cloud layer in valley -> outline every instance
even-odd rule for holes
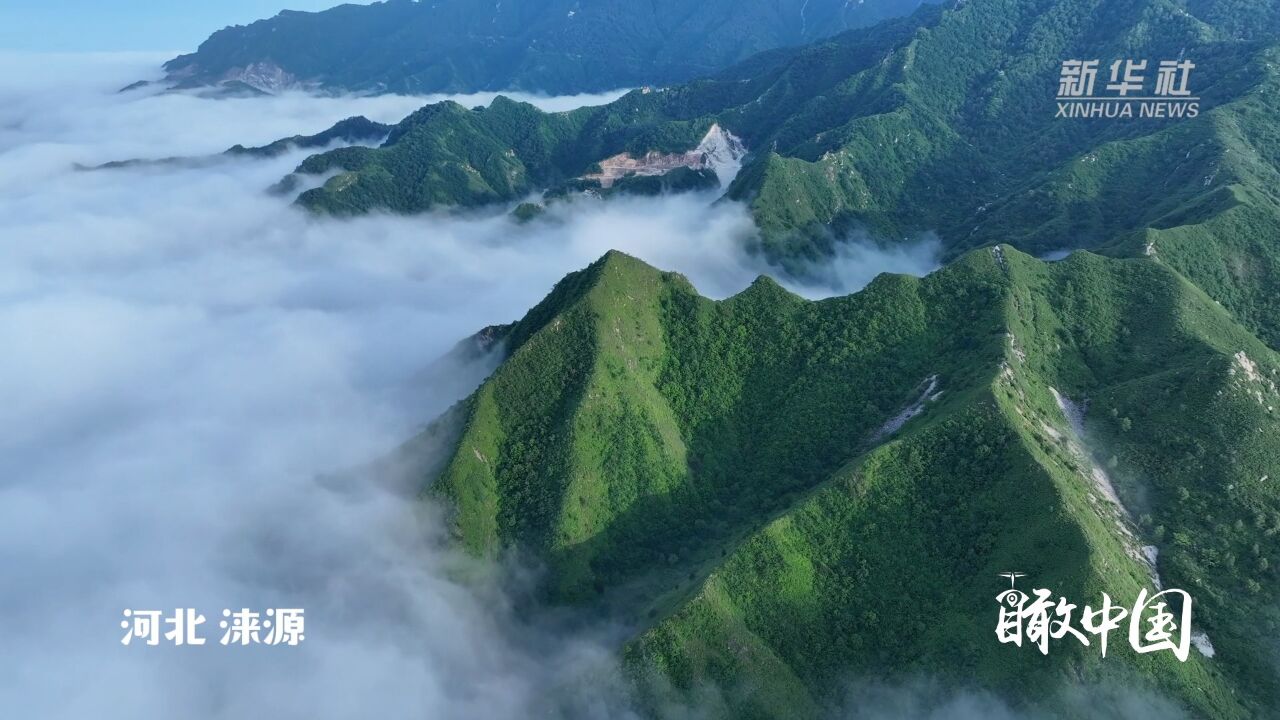
[[[333,487],[315,478],[381,456],[468,391],[483,371],[461,372],[423,388],[421,371],[459,340],[485,325],[517,319],[562,277],[615,247],[686,275],[706,294],[727,297],[770,268],[740,250],[752,227],[743,207],[696,196],[563,206],[546,221],[520,227],[504,217],[372,217],[342,221],[309,217],[263,191],[301,161],[298,152],[269,160],[231,159],[201,168],[153,167],[78,173],[71,166],[128,158],[205,154],[320,130],[352,114],[393,122],[422,103],[422,97],[314,98],[302,95],[215,101],[179,94],[115,93],[116,89],[155,70],[148,56],[47,57],[0,55],[0,348],[0,564],[8,573],[0,598],[8,671],[0,675],[0,705],[16,717],[522,718],[566,685],[578,715],[620,717],[622,693],[609,680],[608,627],[561,634],[517,621],[500,586],[512,582],[500,568],[465,586],[452,579],[463,560],[443,548],[432,509],[373,487]],[[305,607],[308,638],[301,647],[222,647],[217,623],[222,608]],[[123,647],[122,609],[198,608],[207,618],[204,648]],[[852,245],[818,286],[791,285],[809,297],[856,289],[881,270],[921,273],[935,266],[932,245],[892,254]],[[537,99],[551,110],[601,98]]]

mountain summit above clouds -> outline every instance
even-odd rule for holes
[[[1275,418],[1280,357],[1174,270],[1154,258],[1114,259],[1083,252],[1048,263],[1004,245],[972,251],[924,279],[886,273],[854,295],[807,302],[765,277],[722,302],[700,297],[686,278],[614,251],[563,280],[522,319],[485,335],[503,361],[473,394],[407,448],[458,427],[445,462],[422,468],[426,494],[447,502],[456,539],[475,555],[496,557],[516,547],[542,560],[546,594],[569,607],[612,614],[633,630],[620,651],[652,718],[686,717],[668,710],[721,698],[707,718],[825,718],[851,678],[935,677],[944,686],[978,688],[1027,711],[997,717],[1131,717],[1161,696],[1203,718],[1261,717],[1279,702],[1271,641],[1280,618],[1273,601],[1280,493],[1267,479],[1280,460],[1280,427]],[[1010,568],[1084,606],[1105,592],[1128,603],[1145,587],[1186,588],[1194,597],[1198,647],[1181,662],[1168,654],[1143,655],[1115,634],[1106,656],[1067,637],[1043,655],[1034,647],[1000,644],[995,636],[1000,575]],[[1121,684],[1143,699],[1118,700],[1087,688]],[[1084,704],[1063,688],[1085,688]],[[925,717],[905,711],[876,717]]]
[[[1280,342],[1276,293],[1280,254],[1273,241],[1280,222],[1274,190],[1280,174],[1274,131],[1280,83],[1280,10],[1267,3],[1063,0],[969,0],[845,33],[806,47],[766,52],[708,78],[654,91],[636,90],[607,105],[551,114],[504,99],[478,111],[447,102],[426,106],[401,121],[378,148],[346,148],[309,157],[296,173],[329,179],[298,199],[311,210],[354,215],[379,210],[408,213],[444,207],[516,202],[530,194],[596,175],[622,153],[632,159],[692,151],[714,125],[740,139],[748,154],[724,194],[749,206],[767,256],[800,269],[830,258],[842,237],[863,231],[887,242],[936,231],[948,259],[973,248],[1007,242],[1036,256],[1065,248],[1086,248],[1124,256],[1156,256],[1193,280],[1274,346]],[[1064,60],[1134,58],[1157,64],[1181,56],[1195,64],[1189,80],[1199,99],[1195,118],[1059,119],[1055,99]],[[1097,86],[1108,84],[1104,66]]]
[[[270,19],[220,30],[203,42],[195,53],[180,56],[165,64],[169,82],[181,88],[230,84],[271,92],[295,86],[332,91],[419,93],[518,89],[553,94],[573,94],[684,81],[719,70],[760,51],[801,44],[911,12],[924,0],[657,0],[648,3],[625,0],[505,0],[481,2],[470,0],[390,0],[369,5],[346,4],[321,12],[284,11]]]

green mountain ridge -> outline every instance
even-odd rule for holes
[[[449,206],[471,206],[516,200],[590,173],[598,163],[616,154],[681,153],[692,150],[715,123],[715,111],[756,97],[738,74],[774,66],[797,53],[790,50],[772,52],[727,72],[725,81],[656,91],[644,87],[612,103],[560,113],[544,113],[531,105],[499,97],[489,106],[468,110],[451,101],[428,105],[404,119],[381,148],[327,153],[309,158],[296,169],[298,174],[319,174],[344,171],[321,187],[299,198],[301,204],[313,210],[342,214],[384,209],[407,213]],[[893,22],[870,31],[842,35],[842,47],[851,49],[857,62],[864,62],[903,38],[921,17],[938,14],[932,7],[907,20]]]
[[[542,559],[548,598],[630,621],[637,631],[620,652],[650,714],[715,693],[722,717],[818,717],[837,702],[840,684],[851,677],[907,678],[923,674],[997,693],[1021,706],[1061,711],[1049,698],[1062,685],[1115,681],[1151,688],[1202,716],[1249,717],[1280,708],[1274,649],[1280,611],[1273,602],[1280,494],[1267,480],[1280,465],[1276,387],[1280,358],[1187,280],[1155,258],[1111,259],[1085,253],[1051,264],[1001,246],[971,252],[924,279],[883,275],[858,294],[811,303],[764,278],[724,302],[703,299],[684,279],[615,252],[564,280],[524,318],[504,331],[506,360],[456,411],[463,420],[453,453],[427,480],[427,493],[447,502],[456,538],[473,554],[493,556],[514,548]],[[1213,640],[1214,658],[1194,652],[1184,665],[1165,653],[1138,656],[1116,635],[1105,658],[1073,641],[1056,643],[1049,655],[997,643],[995,598],[1009,569],[1082,605],[1107,594],[1124,604],[1159,580],[1193,594],[1196,626]],[[1086,439],[1078,439],[1055,398],[1058,393],[1087,402]],[[1124,507],[1113,505],[1095,477],[1100,468],[1113,480]],[[1140,546],[1159,548],[1154,570]]]
[[[795,48],[769,51],[702,81],[632,92],[612,104],[553,114],[502,97],[477,110],[446,102],[425,106],[392,128],[380,148],[347,147],[307,158],[296,173],[334,175],[297,199],[306,209],[338,215],[506,204],[583,189],[620,155],[677,166],[717,127],[741,139],[750,153],[726,195],[749,206],[760,232],[757,251],[793,270],[830,256],[844,236],[861,231],[887,244],[925,230],[938,234],[948,265],[925,278],[882,275],[857,294],[807,302],[765,277],[724,301],[703,299],[686,279],[615,252],[561,282],[519,322],[489,330],[483,346],[504,348],[497,369],[418,444],[451,448],[421,475],[426,495],[447,505],[456,541],[474,556],[528,555],[544,568],[543,600],[632,628],[618,652],[644,713],[662,718],[694,704],[721,718],[819,718],[839,708],[846,682],[933,679],[945,686],[991,692],[1022,710],[1091,718],[1060,691],[1114,685],[1166,697],[1195,716],[1243,719],[1280,713],[1280,608],[1275,601],[1280,527],[1280,355],[1279,152],[1280,10],[1248,0],[968,0]],[[1181,663],[1167,653],[1137,654],[1115,633],[1106,656],[1067,638],[1045,654],[996,642],[996,597],[1009,570],[1082,606],[1108,595],[1121,605],[1158,586],[1188,590],[1203,648]],[[1054,93],[1064,59],[1163,59],[1193,58],[1198,115],[1180,120],[1056,119]],[[1065,248],[1088,249],[1051,264],[1031,256]],[[661,191],[678,183],[644,177]]]
[[[507,0],[501,3],[478,3],[467,0],[391,0],[364,5],[344,4],[322,12],[283,11],[273,18],[217,31],[194,52],[166,62],[167,81],[180,87],[236,84],[271,92],[298,86],[331,91],[418,93],[525,90],[553,94],[595,92],[642,85],[681,82],[722,69],[757,52],[805,42],[911,12],[922,0],[769,0],[683,2],[667,0],[639,3],[622,0]]]
[[[392,126],[370,120],[362,116],[354,116],[339,121],[327,129],[312,135],[296,135],[276,140],[261,146],[247,147],[237,144],[216,155],[192,157],[179,156],[154,159],[132,159],[112,161],[93,166],[76,166],[81,170],[105,170],[149,166],[183,165],[194,166],[211,164],[227,157],[243,157],[266,158],[276,157],[292,150],[322,148],[341,143],[349,144],[379,141],[391,134]],[[281,184],[281,189],[291,189],[296,178],[289,176]]]
[[[1279,346],[1280,255],[1272,239],[1280,228],[1276,191],[1280,173],[1273,119],[1280,112],[1279,13],[1268,3],[1219,0],[973,0],[943,8],[928,5],[910,16],[799,48],[765,53],[711,78],[655,91],[636,91],[608,105],[549,115],[508,100],[474,112],[455,106],[431,106],[406,119],[382,148],[341,150],[307,159],[298,171],[340,173],[299,200],[310,209],[346,214],[385,208],[400,212],[514,201],[589,173],[596,163],[617,153],[688,152],[714,123],[741,137],[751,154],[726,195],[749,205],[760,232],[760,250],[797,273],[832,254],[842,237],[864,231],[886,243],[927,230],[938,233],[948,259],[975,247],[1007,242],[1036,255],[1063,248],[1086,248],[1128,258],[1153,252],[1209,292],[1274,347]],[[1195,59],[1192,86],[1201,99],[1198,117],[1178,120],[1057,119],[1054,94],[1064,58]]]

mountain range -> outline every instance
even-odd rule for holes
[[[1280,467],[1280,357],[1158,257],[1114,259],[1079,251],[1061,262],[1044,262],[1003,245],[971,252],[924,279],[883,274],[860,293],[812,303],[763,277],[739,294],[718,303],[699,296],[686,279],[615,252],[563,280],[519,322],[486,332],[485,343],[500,343],[503,361],[482,386],[448,415],[450,453],[423,475],[427,495],[445,501],[458,542],[476,555],[496,557],[517,548],[544,563],[548,599],[626,622],[634,629],[620,652],[650,714],[710,702],[712,718],[819,718],[839,705],[842,685],[855,678],[932,677],[949,686],[993,691],[1021,708],[1094,718],[1100,707],[1072,708],[1063,688],[1121,683],[1164,695],[1201,717],[1255,717],[1280,707],[1275,651],[1280,611],[1275,602],[1280,492],[1270,478]],[[996,596],[1011,568],[1070,599],[1133,598],[1145,586],[1178,587],[1191,592],[1201,647],[1183,664],[1168,654],[1138,655],[1115,637],[1106,657],[1073,641],[1047,653],[996,643]]]
[[[216,155],[196,156],[182,156],[159,158],[135,158],[112,161],[92,166],[76,165],[79,170],[107,170],[143,166],[166,165],[183,165],[194,166],[210,164],[229,157],[247,157],[266,158],[278,156],[294,149],[321,149],[338,145],[348,146],[360,143],[379,143],[390,134],[392,126],[370,120],[362,116],[354,116],[339,121],[325,130],[312,135],[296,135],[275,140],[263,146],[246,147],[238,143]]]
[[[1156,253],[1231,309],[1242,322],[1275,345],[1279,340],[1280,255],[1272,239],[1280,229],[1280,158],[1273,119],[1280,113],[1280,12],[1273,3],[1218,0],[973,0],[947,7],[925,6],[911,16],[837,36],[804,48],[766,52],[713,77],[663,89],[637,90],[607,105],[554,114],[502,98],[485,108],[468,109],[450,101],[426,106],[397,124],[381,147],[344,148],[309,157],[296,173],[334,176],[298,199],[303,206],[326,213],[351,214],[377,209],[414,212],[436,208],[518,202],[536,191],[589,184],[605,164],[624,158],[632,165],[687,155],[719,127],[749,153],[725,195],[748,204],[760,232],[759,250],[795,272],[828,258],[842,238],[860,232],[887,244],[923,232],[937,232],[950,259],[972,248],[1006,241],[1035,255],[1082,247],[1128,257]],[[1056,117],[1056,92],[1064,58],[1142,58],[1153,67],[1163,59],[1195,58],[1191,80],[1200,105],[1196,118],[1068,119]]]
[[[912,11],[922,0],[705,0],[701,2],[606,0],[506,0],[488,3],[471,0],[391,0],[364,5],[343,5],[321,12],[284,11],[273,18],[217,31],[193,52],[165,63],[168,83],[181,88],[226,85],[272,92],[296,86],[325,91],[418,93],[520,90],[553,94],[581,93],[683,81],[714,72],[758,52],[807,42]]]
[[[924,279],[884,274],[855,295],[807,302],[765,277],[726,301],[703,299],[685,279],[615,252],[563,280],[520,321],[484,333],[502,359],[493,375],[427,433],[449,429],[446,458],[421,472],[425,495],[446,504],[456,541],[479,557],[524,552],[543,566],[546,600],[621,621],[631,630],[618,650],[646,713],[665,718],[693,704],[720,718],[818,718],[840,711],[848,683],[930,678],[945,687],[992,692],[1022,711],[1097,718],[1096,689],[1120,686],[1168,698],[1195,717],[1258,717],[1280,712],[1280,610],[1274,564],[1280,554],[1280,452],[1277,278],[1276,8],[1260,3],[1057,0],[969,0],[792,50],[770,52],[704,81],[630,94],[610,105],[551,115],[505,99],[483,109],[430,105],[399,124],[382,147],[340,150],[308,158],[299,171],[340,173],[298,200],[321,213],[513,202],[540,188],[605,175],[620,154],[635,161],[687,156],[714,128],[742,142],[749,154],[726,194],[749,205],[760,230],[760,249],[782,262],[820,261],[853,231],[890,243],[928,229],[941,237],[949,264]],[[1044,655],[994,639],[999,574],[1015,570],[1075,602],[1135,597],[1142,588],[1181,587],[1194,597],[1197,646],[1186,662],[1113,643],[1106,656],[1072,641]],[[1055,119],[1055,92],[1064,58],[1194,58],[1201,113],[1181,120]]]
[[[290,178],[332,176],[296,199],[309,212],[343,215],[497,206],[537,223],[537,202],[621,186],[663,193],[725,181],[724,196],[748,206],[759,232],[754,249],[796,274],[827,259],[852,235],[891,245],[929,231],[941,240],[946,266],[924,278],[883,274],[857,294],[809,302],[765,277],[726,301],[704,299],[685,278],[614,251],[562,280],[518,322],[486,329],[464,351],[484,345],[499,361],[478,389],[404,448],[410,462],[421,447],[442,443],[446,452],[418,469],[424,497],[445,504],[455,541],[477,557],[527,556],[542,568],[541,600],[624,624],[618,652],[645,714],[672,718],[691,705],[722,718],[818,718],[840,711],[849,683],[931,678],[946,687],[995,693],[1017,709],[1085,719],[1102,711],[1076,691],[1119,686],[1170,699],[1196,717],[1247,718],[1280,713],[1280,580],[1280,421],[1280,194],[1280,6],[1259,0],[965,0],[749,58],[699,80],[638,89],[609,104],[553,114],[504,98],[472,110],[452,101],[427,105],[388,129],[379,147],[345,147],[307,157]],[[1106,594],[1124,603],[1146,588],[1185,588],[1195,600],[1196,648],[1183,663],[1167,653],[1139,654],[1115,637],[1106,655],[1071,640],[1045,654],[995,640],[996,599],[1010,570],[1083,606]],[[1191,62],[1196,113],[1175,118],[1060,117],[1064,61],[1097,59],[1102,85],[1112,61]],[[427,12],[393,1],[376,12]]]

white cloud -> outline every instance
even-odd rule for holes
[[[421,104],[422,98],[314,98],[293,94],[267,99],[224,100],[113,91],[154,67],[154,57],[39,58],[4,55],[0,63],[0,348],[0,562],[9,578],[0,594],[7,657],[18,659],[0,679],[0,705],[18,717],[519,717],[547,698],[549,685],[577,682],[577,673],[609,662],[593,633],[567,635],[516,621],[493,584],[463,587],[445,570],[461,560],[441,548],[430,510],[384,492],[327,490],[315,477],[382,455],[465,392],[472,377],[423,389],[419,372],[461,338],[487,324],[515,320],[563,276],[616,247],[687,275],[704,291],[723,298],[767,268],[738,249],[752,227],[743,207],[698,196],[562,206],[548,221],[520,227],[503,217],[371,217],[342,221],[309,217],[262,191],[300,161],[301,153],[264,161],[235,159],[202,168],[160,167],[77,173],[70,165],[128,158],[203,154],[318,130],[353,113],[391,122]],[[308,609],[308,639],[302,648],[226,648],[216,644],[220,609],[283,605]],[[202,648],[122,647],[118,623],[125,608],[199,607],[215,644]],[[882,266],[918,272],[934,263],[928,253],[884,257],[863,248],[843,257],[836,283],[853,290]],[[612,687],[591,682],[574,693],[585,703],[616,703]],[[539,100],[554,109],[585,100]]]

